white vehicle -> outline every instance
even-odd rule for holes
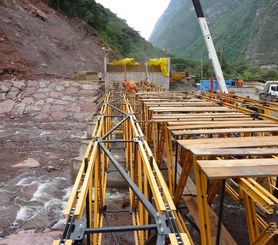
[[[259,98],[260,100],[269,101],[277,102],[278,100],[278,81],[267,81],[265,84],[265,86],[263,92],[259,94]]]

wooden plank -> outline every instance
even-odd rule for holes
[[[206,129],[196,130],[189,130],[173,131],[171,132],[175,135],[186,135],[205,134],[221,134],[240,133],[249,133],[268,132],[278,132],[278,127],[258,127],[256,128],[231,128],[233,129],[227,128],[221,129],[217,129],[209,130],[211,129],[205,130]]]
[[[242,113],[232,112],[234,113],[199,113],[181,114],[154,114],[153,113],[152,118],[157,119],[157,118],[161,119],[164,118],[168,119],[173,118],[179,119],[184,118],[193,118],[191,117],[198,119],[205,117],[228,117],[232,118],[239,117],[251,118],[247,115]]]
[[[268,159],[240,159],[218,160],[198,160],[197,162],[200,166],[202,170],[207,176],[209,178],[218,178],[225,179],[223,178],[244,177],[256,177],[269,176],[269,177],[278,175],[278,158],[270,158]]]
[[[150,107],[149,109],[150,111],[159,112],[235,112],[236,110],[230,108],[224,107],[220,107],[221,106],[217,107]]]
[[[256,136],[252,137],[246,137],[224,138],[209,138],[209,139],[179,140],[177,141],[183,148],[191,150],[200,148],[234,148],[251,147],[278,146],[278,136],[273,136],[261,137]]]
[[[183,196],[182,198],[186,204],[190,213],[195,221],[198,227],[199,227],[199,216],[196,197],[188,196]],[[212,240],[212,244],[215,244],[217,232],[217,228],[218,218],[212,208],[208,206],[210,224],[211,230]],[[220,244],[223,245],[229,244],[230,245],[234,245],[238,244],[236,242],[223,224],[222,223],[221,228]]]
[[[207,176],[208,178],[215,179],[233,178],[244,177],[264,177],[268,176],[269,177],[278,175],[278,164],[274,165],[276,166],[263,166],[249,167],[251,166],[245,167],[227,167],[223,168],[223,167],[208,168],[204,168],[204,172]]]
[[[156,93],[151,94],[145,93],[140,95],[136,94],[137,95],[139,99],[145,98],[149,98],[154,99],[152,98],[157,98],[162,99],[160,98],[165,98],[169,99],[169,98],[173,99],[180,98],[187,99],[191,99],[192,97],[185,94],[178,93],[174,94],[172,93],[164,94],[156,92]]]
[[[182,145],[185,144],[191,145],[194,144],[202,144],[221,143],[229,142],[227,143],[236,142],[259,142],[257,143],[264,141],[271,141],[276,140],[274,141],[278,142],[278,136],[272,136],[264,137],[254,136],[252,137],[246,137],[220,138],[213,138],[197,139],[191,140],[193,139],[179,140],[178,139],[178,143]],[[219,146],[221,146],[220,144]]]
[[[187,234],[185,233],[180,233],[180,234],[182,238],[183,243],[186,245],[191,245],[192,244]]]
[[[222,122],[222,124],[218,123],[214,124],[215,123],[208,124],[204,124],[186,125],[182,125],[168,126],[167,128],[170,130],[180,130],[199,129],[204,129],[223,128],[240,128],[249,127],[247,128],[256,127],[265,127],[278,126],[278,124],[268,123],[250,123],[252,122],[246,123],[240,123],[242,122],[234,123],[236,122],[230,123]]]
[[[205,123],[209,123],[219,121],[217,122],[229,121],[233,120],[234,122],[237,121],[244,121],[248,120],[250,121],[254,120],[252,118],[244,117],[223,117],[198,117],[198,119],[207,122]],[[193,117],[179,118],[160,118],[148,120],[151,122],[165,122],[169,123],[174,122],[181,122],[179,123],[188,122],[192,122],[196,121],[196,117],[194,115]],[[188,113],[187,115],[189,115]]]
[[[231,123],[235,124],[234,123],[235,120],[239,120],[236,118],[227,118],[227,120],[225,122],[221,121],[216,121],[212,120],[208,121],[204,121],[203,118],[201,122],[201,120],[191,121],[183,121],[179,122],[177,121],[173,122],[169,122],[168,125],[171,126],[185,125],[200,124],[216,124]],[[278,125],[277,123],[269,120],[254,120],[251,118],[244,118],[239,122],[242,123],[247,123],[251,125],[252,124],[263,124],[267,123],[272,125],[274,124]]]
[[[183,102],[185,101],[178,102],[174,102],[170,101],[172,102],[145,102],[144,104],[149,107],[171,107],[175,106],[180,107],[202,107],[211,106],[215,106],[215,103],[209,102],[202,102],[204,101],[198,102]]]
[[[196,148],[190,149],[192,153],[196,156],[238,156],[242,155],[246,156],[255,155],[253,156],[262,155],[277,155],[278,153],[278,148],[244,148],[240,149],[236,148],[227,148],[213,149],[194,147]]]
[[[161,101],[165,102],[166,101],[172,102],[174,99],[174,101],[189,102],[203,102],[205,101],[200,99],[184,98],[175,98],[177,99],[171,98],[160,98],[154,97],[156,98],[138,98],[138,100],[140,100],[144,102],[153,102],[151,101],[156,102]]]
[[[171,233],[169,234],[170,244],[177,245],[178,245],[178,242],[174,233]]]

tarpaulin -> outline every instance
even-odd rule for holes
[[[133,59],[135,58],[124,58],[126,59],[115,60],[107,64],[112,65],[138,65],[140,64]]]
[[[160,65],[161,72],[166,76],[169,76],[168,66],[168,62],[167,58],[159,58],[157,59],[150,59],[147,61],[147,65]]]
[[[200,80],[200,90],[210,90],[211,88],[210,80]],[[225,80],[226,86],[228,87],[232,86],[232,84],[233,80]],[[217,80],[213,80],[214,84],[214,90],[216,90],[220,87],[218,87],[218,83]]]

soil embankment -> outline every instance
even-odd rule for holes
[[[74,74],[79,71],[84,70],[99,72],[103,72],[103,63],[104,51],[102,48],[103,44],[99,40],[97,36],[93,37],[86,32],[84,26],[80,23],[75,23],[47,6],[42,1],[34,0],[4,0],[0,2],[0,52],[1,56],[0,67],[0,80],[9,79],[17,80],[22,79],[31,79],[51,77],[56,77],[73,78]]]

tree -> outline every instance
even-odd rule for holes
[[[255,77],[255,74],[254,74],[249,71],[245,71],[242,75],[242,78],[245,80],[251,80],[255,79],[256,75]]]
[[[264,70],[264,73],[260,75],[260,78],[263,80],[268,80],[272,81],[274,80],[278,80],[278,71],[274,69],[271,69],[265,72]]]

